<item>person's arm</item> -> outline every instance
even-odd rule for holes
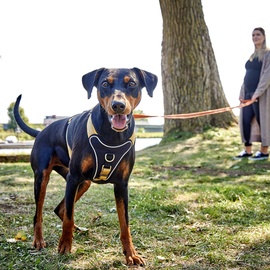
[[[241,87],[239,96],[239,100],[241,103],[243,99],[244,101],[244,82]]]
[[[259,82],[256,90],[254,94],[253,95],[252,100],[254,100],[254,101],[258,98],[266,91],[270,84],[270,51],[268,51],[266,56],[265,57],[264,61],[265,61],[264,69],[262,74],[261,74]]]

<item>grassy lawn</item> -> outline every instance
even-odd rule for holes
[[[228,130],[220,129],[209,130],[203,134],[187,138],[180,138],[137,152],[136,164],[130,182],[130,223],[134,244],[147,263],[146,269],[270,269],[270,161],[236,161],[231,158],[243,149],[240,143],[238,127],[233,127]],[[0,269],[126,269],[119,238],[119,231],[112,186],[93,184],[87,193],[76,205],[75,214],[76,224],[86,229],[74,235],[73,252],[69,255],[57,255],[58,242],[61,232],[61,223],[52,211],[63,196],[65,183],[57,174],[52,174],[44,207],[44,235],[48,245],[46,249],[38,251],[32,248],[33,227],[32,222],[35,208],[33,194],[33,174],[28,163],[0,163]],[[14,237],[21,231],[27,236],[25,241],[14,241]]]

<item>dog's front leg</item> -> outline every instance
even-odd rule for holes
[[[121,183],[123,184],[114,185],[114,190],[118,215],[120,227],[120,236],[123,248],[123,252],[126,258],[127,265],[138,265],[142,266],[146,264],[145,263],[143,259],[138,255],[133,245],[130,230],[129,224],[128,207],[128,188],[127,183]]]
[[[91,184],[91,181],[89,180],[84,180],[79,186],[76,197],[75,202],[76,203],[83,195],[89,188]],[[63,198],[63,199],[55,209],[54,211],[57,216],[63,221],[64,217],[65,205],[65,198]],[[79,229],[75,224],[74,226],[74,230]]]
[[[65,207],[63,219],[62,231],[62,235],[60,239],[58,248],[58,252],[62,254],[71,252],[74,224],[74,210],[75,200],[78,188],[78,186],[77,181],[74,181],[68,174],[65,196]]]

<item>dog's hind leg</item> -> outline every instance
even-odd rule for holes
[[[43,217],[42,211],[44,203],[46,192],[46,188],[49,181],[51,171],[52,170],[48,169],[43,171],[39,170],[34,170],[35,178],[34,190],[35,196],[36,208],[36,212],[34,218],[34,236],[33,245],[36,249],[40,250],[46,246],[46,244],[43,237],[42,227]]]

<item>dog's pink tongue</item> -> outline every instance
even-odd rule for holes
[[[112,119],[112,124],[115,129],[124,129],[126,125],[126,117],[127,116],[123,115],[117,114],[119,115],[114,115]]]

